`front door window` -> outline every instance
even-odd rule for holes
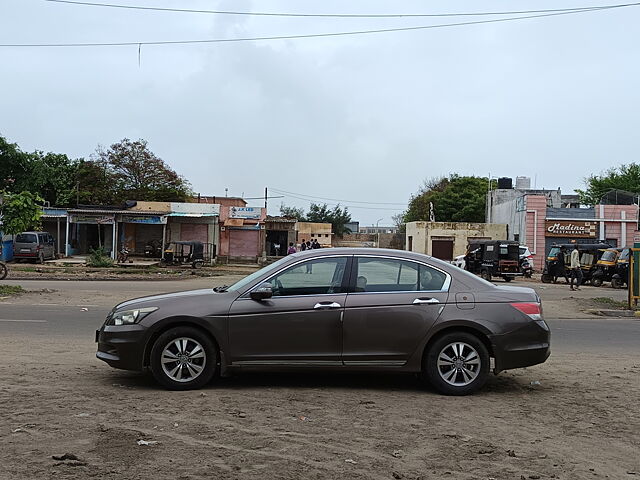
[[[271,283],[274,297],[283,296],[315,295],[326,294],[334,294],[343,292],[343,278],[347,260],[347,257],[336,257],[332,258],[324,258],[312,260],[298,264],[276,275],[269,280]]]

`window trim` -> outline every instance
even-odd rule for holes
[[[238,297],[238,299],[250,299],[250,293],[264,283],[269,281],[282,272],[308,261],[336,258],[346,258],[346,263],[342,281],[342,285],[346,284],[347,292],[339,293],[316,294],[310,295],[295,295],[277,296],[271,298],[290,298],[316,296],[325,296],[346,295],[349,291],[351,283],[351,272],[352,268],[349,262],[353,260],[353,255],[345,254],[340,255],[331,255],[315,257],[311,259],[302,259],[290,264],[267,277],[259,281]]]
[[[363,292],[349,291],[348,295],[360,295],[383,294],[389,294],[431,292],[435,292],[444,293],[449,291],[452,278],[449,273],[435,266],[417,260],[388,256],[384,256],[365,254],[357,254],[353,256],[352,265],[351,277],[357,278],[357,270],[356,272],[358,258],[376,258],[388,260],[405,261],[428,267],[438,271],[445,275],[445,280],[440,290],[417,290],[395,291]],[[351,288],[353,285],[349,284]]]

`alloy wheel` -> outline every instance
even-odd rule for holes
[[[450,385],[458,387],[463,387],[472,383],[477,377],[480,372],[481,366],[481,360],[479,355],[475,348],[464,342],[454,342],[446,345],[440,352],[437,359],[437,367],[439,375],[444,381]]]
[[[160,357],[162,368],[165,374],[172,380],[183,383],[192,381],[201,375],[205,368],[207,360],[205,350],[201,344],[192,338],[186,337],[181,337],[172,340],[165,346]]]

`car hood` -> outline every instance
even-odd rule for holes
[[[160,306],[170,304],[182,303],[186,304],[196,300],[194,297],[204,298],[226,295],[224,294],[214,292],[212,288],[202,289],[178,292],[142,297],[128,300],[117,305],[113,310],[120,310],[124,308],[132,308],[148,306]]]

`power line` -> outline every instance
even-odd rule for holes
[[[101,47],[124,46],[159,45],[227,43],[237,42],[279,40],[313,38],[347,36],[421,30],[495,23],[556,16],[606,10],[640,5],[639,3],[624,4],[573,11],[566,11],[554,13],[495,19],[420,26],[352,31],[311,34],[247,37],[212,39],[190,40],[158,41],[101,42],[69,43],[46,43],[0,44],[0,47]]]
[[[622,6],[621,4],[615,5],[589,6],[570,8],[531,10],[488,12],[443,13],[435,14],[411,13],[381,14],[350,14],[328,13],[302,13],[280,12],[258,12],[190,9],[159,7],[152,7],[106,3],[89,2],[74,0],[43,0],[48,2],[84,6],[102,7],[135,10],[169,12],[227,15],[242,16],[289,17],[336,18],[410,18],[443,17],[480,16],[533,14],[559,12],[575,12],[584,10],[603,9]]]
[[[384,210],[394,211],[398,212],[403,210],[403,208],[395,207],[397,208],[381,207],[372,207],[357,205],[350,205],[339,203],[338,204],[332,203],[327,203],[328,206],[341,206],[347,208],[356,209],[377,210],[375,211]],[[291,194],[286,194],[285,196],[296,199],[311,203],[317,203],[310,199],[295,195]],[[275,190],[276,189],[270,189]]]
[[[270,189],[275,192],[281,194],[288,195],[286,194],[296,195],[302,197],[307,197],[313,200],[324,200],[340,202],[351,203],[357,203],[375,205],[406,205],[406,203],[392,202],[381,202],[361,201],[340,199],[330,198],[317,196],[313,196],[299,193],[286,191],[271,187]]]

